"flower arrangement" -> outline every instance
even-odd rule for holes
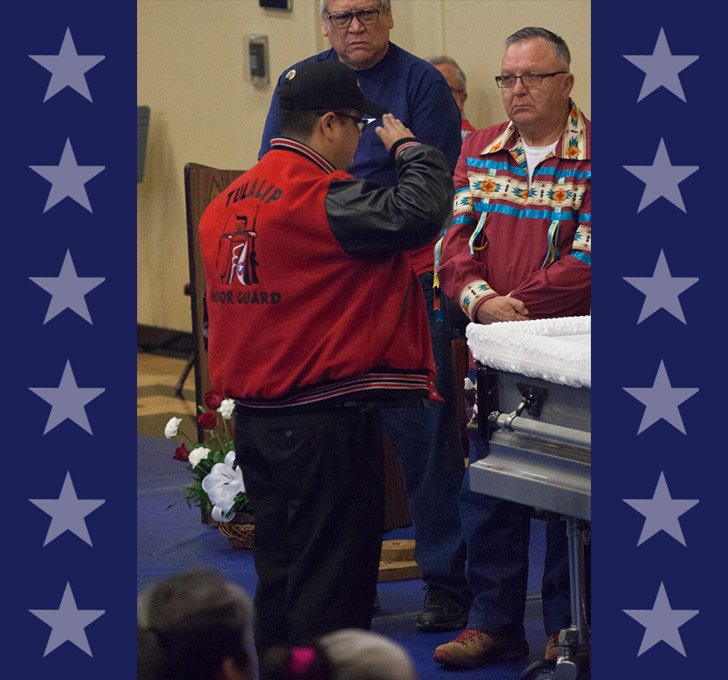
[[[194,474],[194,480],[183,487],[184,498],[189,507],[196,506],[210,514],[213,520],[220,522],[231,522],[238,512],[252,513],[252,505],[245,491],[242,472],[235,462],[234,444],[229,429],[229,423],[235,407],[233,399],[223,399],[219,393],[212,391],[205,394],[203,399],[205,406],[198,406],[200,413],[197,420],[204,429],[210,432],[212,441],[209,445],[194,442],[180,428],[181,418],[173,417],[165,424],[164,433],[167,440],[180,435],[186,438],[193,448],[188,449],[184,442],[175,451],[173,459],[188,463],[188,469]]]

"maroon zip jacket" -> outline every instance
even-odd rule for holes
[[[397,145],[398,187],[383,187],[338,171],[309,147],[290,139],[276,138],[270,152],[220,194],[207,208],[200,221],[200,241],[205,268],[209,332],[209,367],[214,388],[246,407],[271,409],[354,402],[390,403],[414,396],[438,399],[428,323],[422,290],[404,251],[424,245],[438,233],[449,215],[454,189],[448,165],[438,149],[411,141]]]

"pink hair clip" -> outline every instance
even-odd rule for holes
[[[295,647],[291,649],[290,669],[291,673],[295,676],[306,672],[315,658],[316,654],[315,650],[310,647]]]

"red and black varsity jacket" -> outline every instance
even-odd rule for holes
[[[278,137],[265,157],[230,185],[206,209],[198,226],[205,269],[209,332],[208,343],[210,374],[214,388],[248,408],[286,408],[321,404],[375,401],[389,403],[413,396],[436,399],[435,372],[423,293],[404,252],[427,243],[439,232],[449,215],[454,189],[448,164],[438,149],[422,144],[403,144],[397,149],[398,187],[383,187],[340,171],[306,145]]]

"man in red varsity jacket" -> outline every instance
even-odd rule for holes
[[[424,295],[404,252],[430,242],[448,218],[454,191],[448,164],[439,150],[419,143],[402,123],[362,95],[354,72],[336,60],[307,62],[290,71],[279,87],[281,137],[272,140],[270,152],[213,200],[200,221],[200,239],[206,274],[210,373],[215,389],[236,400],[236,456],[255,510],[256,533],[254,555],[259,580],[256,593],[256,644],[260,652],[277,643],[297,643],[342,627],[369,628],[375,593],[383,523],[383,472],[377,442],[381,428],[376,408],[383,406],[426,406],[429,399],[438,399]],[[375,131],[398,165],[398,187],[388,188],[347,175],[367,115],[383,119]]]

